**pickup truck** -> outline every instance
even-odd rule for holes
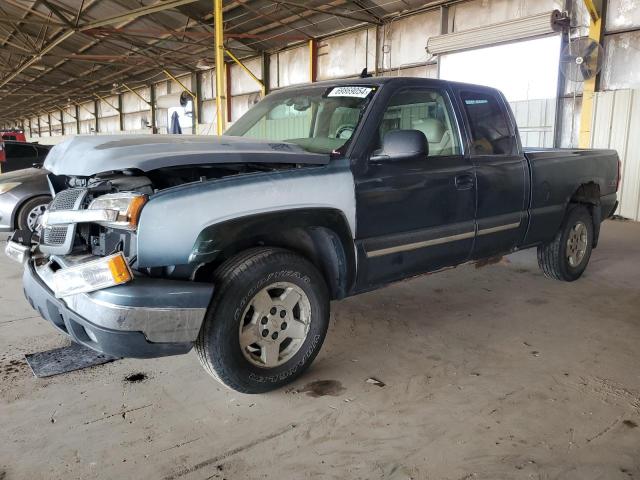
[[[54,147],[45,162],[54,199],[39,220],[36,232],[16,231],[6,246],[7,255],[24,263],[24,292],[31,305],[58,330],[90,348],[119,357],[145,358],[187,353],[194,347],[205,370],[227,387],[246,393],[267,392],[294,380],[311,364],[323,343],[329,322],[329,302],[381,287],[395,281],[536,246],[540,268],[548,277],[569,282],[580,278],[598,241],[601,222],[615,212],[620,174],[617,152],[606,150],[523,149],[512,113],[502,93],[490,88],[429,79],[393,77],[318,83],[273,92],[251,109],[220,137],[188,136],[79,136]]]

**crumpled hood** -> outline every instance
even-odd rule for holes
[[[43,167],[56,175],[81,176],[87,177],[104,172],[131,169],[138,169],[145,172],[166,167],[205,164],[240,163],[280,163],[325,165],[329,162],[329,155],[309,153],[296,144],[268,141],[242,137],[221,136],[163,135],[135,135],[93,136],[76,136],[57,145],[49,152]]]

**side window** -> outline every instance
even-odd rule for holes
[[[449,156],[462,154],[457,129],[449,102],[442,92],[429,89],[409,89],[396,92],[391,99],[384,114],[379,130],[379,141],[381,142],[387,132],[398,129],[409,130],[418,130],[424,133],[429,147],[429,156]]]
[[[493,95],[483,92],[462,91],[460,95],[468,118],[472,138],[471,155],[509,155],[516,153],[516,141],[510,130],[506,114],[497,98]]]

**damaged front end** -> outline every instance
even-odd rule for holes
[[[88,178],[51,176],[50,181],[56,193],[52,202],[39,220],[36,232],[15,231],[4,250],[10,258],[23,264],[25,268],[23,279],[25,296],[32,306],[59,330],[81,344],[112,356],[147,358],[188,352],[197,336],[213,291],[213,284],[152,276],[148,271],[137,266],[137,224],[142,210],[156,190],[148,176],[120,172]]]

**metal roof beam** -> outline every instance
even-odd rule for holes
[[[44,5],[57,17],[66,25],[70,28],[75,28],[75,26],[70,19],[65,16],[58,7],[54,5],[48,0],[41,0]]]
[[[294,7],[306,11],[311,11],[322,14],[347,19],[353,21],[377,25],[383,24],[380,20],[365,18],[346,13],[340,13],[330,10],[331,7],[326,5],[319,7],[311,7],[307,5],[303,5],[293,1],[287,0],[272,0],[272,3],[287,6]]]
[[[79,31],[96,28],[133,20],[141,16],[159,12],[169,9],[196,2],[197,0],[167,0],[167,1],[155,3],[155,4],[128,11],[130,12],[113,17],[107,19],[89,22],[78,27]]]

